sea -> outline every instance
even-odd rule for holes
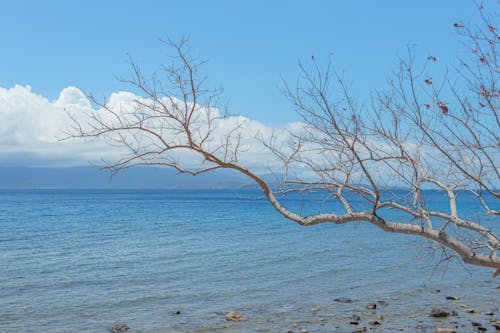
[[[487,323],[492,313],[500,318],[500,278],[493,279],[491,269],[467,266],[457,260],[445,261],[440,249],[417,237],[385,233],[367,223],[331,224],[303,227],[281,217],[256,189],[192,190],[46,190],[0,190],[0,332],[109,332],[116,325],[126,324],[129,332],[305,332],[351,332],[364,326],[372,332],[433,332],[437,326],[467,327],[464,332],[473,332],[468,320],[477,320],[494,332]],[[319,211],[329,204],[321,194],[306,196],[294,195],[283,198],[285,205],[296,212],[307,214]],[[460,207],[468,214],[498,229],[498,221],[481,213],[478,204],[465,197]],[[457,311],[458,317],[443,322],[428,317],[434,306]],[[446,197],[440,191],[426,194],[432,204],[446,209]],[[246,321],[228,321],[225,314],[234,310],[247,317]],[[358,325],[352,323],[352,315],[361,316]],[[377,309],[366,309],[368,303],[378,304]],[[393,220],[398,218],[397,212],[391,212]]]

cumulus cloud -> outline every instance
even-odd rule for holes
[[[17,85],[12,88],[0,88],[0,165],[43,165],[52,166],[75,165],[86,165],[90,162],[95,162],[101,157],[98,148],[103,148],[102,144],[96,143],[88,145],[82,143],[67,141],[60,142],[68,125],[68,119],[65,110],[69,108],[79,112],[88,111],[91,107],[90,103],[86,96],[76,87],[68,87],[62,90],[58,98],[53,101],[31,91],[31,86],[21,86]]]
[[[68,166],[87,165],[92,162],[97,164],[102,160],[112,160],[118,158],[120,151],[102,141],[92,141],[85,143],[80,141],[68,140],[61,141],[70,126],[70,120],[67,114],[68,110],[77,117],[81,117],[93,111],[93,107],[89,100],[82,91],[75,87],[68,87],[63,89],[56,100],[50,100],[43,96],[32,91],[30,86],[23,86],[17,85],[11,88],[0,88],[0,165],[27,165]],[[259,134],[268,139],[272,134],[280,141],[284,142],[289,138],[288,129],[300,129],[300,124],[289,124],[285,128],[277,129],[270,128],[259,122],[243,117],[227,117],[218,122],[214,135],[214,140],[226,133],[237,124],[242,124],[242,149],[241,162],[248,166],[261,167],[271,165],[276,162],[268,150],[256,143],[255,136]],[[122,112],[131,112],[136,106],[137,96],[129,92],[117,92],[110,96],[108,105]]]
[[[96,112],[103,117],[103,121],[112,125],[117,119],[111,114],[97,110],[82,91],[75,87],[68,87],[62,90],[57,99],[51,100],[32,91],[30,86],[17,86],[10,88],[0,88],[0,166],[70,166],[103,165],[104,161],[118,161],[125,151],[101,140],[92,140],[84,142],[80,139],[61,140],[71,128],[72,124],[68,111],[76,118],[84,128],[87,123],[89,115]],[[237,128],[238,140],[229,140],[230,146],[238,144],[238,163],[249,168],[256,173],[267,173],[271,171],[280,174],[284,173],[283,164],[257,137],[271,143],[282,152],[290,152],[293,139],[291,133],[295,134],[307,132],[305,123],[296,122],[287,124],[281,128],[271,128],[257,121],[242,116],[220,117],[213,123],[211,139],[204,148],[215,150],[220,157],[224,155],[224,151],[214,149],[222,144],[227,144],[226,136]],[[124,91],[111,94],[106,106],[125,117],[137,117],[137,99],[146,104],[152,102],[129,92]],[[318,149],[309,142],[302,142],[300,157],[314,161],[318,166],[327,165],[336,159],[334,150],[327,153]],[[161,119],[161,124],[155,123],[159,118],[153,117],[144,127],[154,128],[162,133],[163,137],[173,145],[187,142],[181,131],[165,130],[165,118]],[[179,160],[184,167],[197,167],[203,162],[199,155],[181,149],[170,156]],[[300,163],[295,163],[292,167],[293,172],[290,177],[299,176],[305,179],[317,179],[316,171]],[[207,109],[200,109],[195,120],[198,134],[202,137],[207,128],[206,119]],[[380,170],[376,165],[374,171],[380,176],[391,180],[392,175],[386,166],[382,165]],[[219,110],[211,109],[211,116],[217,118]],[[163,103],[175,103],[175,100],[164,99]],[[358,176],[358,170],[352,169],[353,177]],[[143,140],[147,144],[151,144],[150,137]],[[382,148],[381,143],[373,143]]]

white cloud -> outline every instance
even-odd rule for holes
[[[13,165],[22,166],[79,166],[93,164],[102,165],[102,160],[117,161],[123,151],[102,141],[60,140],[71,127],[71,122],[67,112],[77,117],[80,123],[85,125],[88,114],[96,111],[84,93],[76,87],[68,87],[62,90],[58,98],[52,101],[32,91],[30,86],[16,86],[8,89],[0,87],[0,166]],[[266,173],[271,170],[279,174],[284,172],[282,163],[264,146],[255,138],[259,136],[268,142],[272,137],[274,146],[285,152],[290,148],[291,133],[297,134],[304,130],[305,124],[298,122],[286,124],[283,128],[271,128],[257,121],[239,116],[220,118],[214,125],[209,146],[213,148],[223,143],[225,136],[238,126],[241,136],[238,159],[239,163],[258,173]],[[128,118],[136,111],[138,98],[144,103],[150,102],[131,93],[122,91],[111,94],[107,106]],[[313,149],[313,146],[303,146],[301,157],[309,158],[319,165],[335,163],[334,150],[329,154]],[[201,161],[199,157],[185,151],[181,151],[175,155],[185,166],[192,166]],[[315,179],[314,171],[304,166],[295,165],[294,171],[306,178]],[[207,109],[199,109],[198,118],[194,120],[202,134],[206,129],[203,116],[207,114]],[[165,130],[164,137],[173,143],[186,141],[180,133],[172,135],[172,131]],[[386,178],[393,175],[384,164],[380,169],[373,169]],[[156,126],[161,132],[165,122],[159,125],[154,118],[147,126]],[[106,121],[113,123],[116,119],[107,115]],[[218,110],[211,110],[213,117],[218,116]],[[171,103],[166,99],[164,103]],[[220,157],[222,152],[218,151]]]
[[[96,142],[89,143],[77,142],[73,140],[61,141],[69,127],[69,119],[65,110],[71,110],[77,114],[80,114],[91,111],[91,105],[88,99],[82,91],[75,87],[68,87],[62,90],[58,98],[53,101],[33,92],[30,86],[16,86],[12,88],[0,88],[0,165],[29,165],[62,166],[88,165],[90,163],[96,163],[105,157],[113,158],[117,154],[102,143]]]
[[[70,140],[60,141],[70,126],[70,120],[66,112],[68,110],[75,116],[80,117],[93,111],[91,103],[82,91],[75,87],[68,87],[62,90],[58,98],[52,101],[32,91],[30,86],[16,86],[12,88],[0,88],[0,166],[5,164],[14,165],[41,164],[49,166],[80,165],[87,165],[91,163],[99,163],[102,159],[111,160],[119,156],[120,151],[103,142],[95,141],[84,143],[80,141]],[[255,140],[255,136],[259,134],[267,138],[274,134],[279,141],[284,142],[288,139],[288,129],[300,129],[300,123],[290,124],[285,128],[279,129],[269,128],[261,123],[244,117],[228,117],[218,121],[215,131],[213,144],[238,123],[243,123],[242,130],[242,148],[241,162],[250,167],[262,168],[277,163],[269,151]],[[110,96],[108,105],[121,112],[131,112],[136,106],[135,102],[138,97],[129,92],[117,92]]]

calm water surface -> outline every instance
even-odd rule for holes
[[[472,306],[479,311],[498,311],[500,297],[499,280],[491,280],[491,270],[476,268],[465,269],[460,263],[437,266],[435,259],[415,257],[426,242],[411,237],[386,234],[371,226],[357,223],[339,226],[329,224],[305,228],[284,219],[265,201],[248,199],[259,195],[253,190],[174,190],[170,191],[148,190],[99,191],[83,190],[25,190],[0,192],[0,332],[108,332],[112,325],[123,322],[128,324],[133,332],[252,332],[268,329],[272,333],[305,327],[311,332],[330,332],[348,330],[349,315],[362,312],[366,302],[386,300],[390,305],[376,311],[385,315],[385,323],[377,331],[397,329],[412,332],[416,324],[429,322],[426,316],[432,306],[459,307],[463,305]],[[250,321],[234,323],[225,321],[225,312],[236,309],[249,316]],[[287,204],[298,209],[302,206],[300,198],[289,198]],[[473,203],[464,202],[462,207],[474,215],[476,208]],[[450,305],[444,295],[459,296],[460,301]],[[340,297],[352,298],[353,303],[345,304],[332,301]],[[434,204],[445,205],[444,197],[436,192]],[[307,204],[304,209],[314,212],[317,204]],[[315,304],[320,307],[319,311],[310,311]],[[171,314],[180,309],[181,315]]]

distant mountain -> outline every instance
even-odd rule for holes
[[[167,189],[182,188],[232,188],[255,187],[249,179],[231,170],[217,170],[194,177],[188,174],[178,174],[172,169],[152,167],[137,167],[123,170],[113,176],[107,171],[102,171],[95,167],[0,167],[0,189],[46,188],[70,188],[81,189],[85,188],[102,189],[137,188]]]

